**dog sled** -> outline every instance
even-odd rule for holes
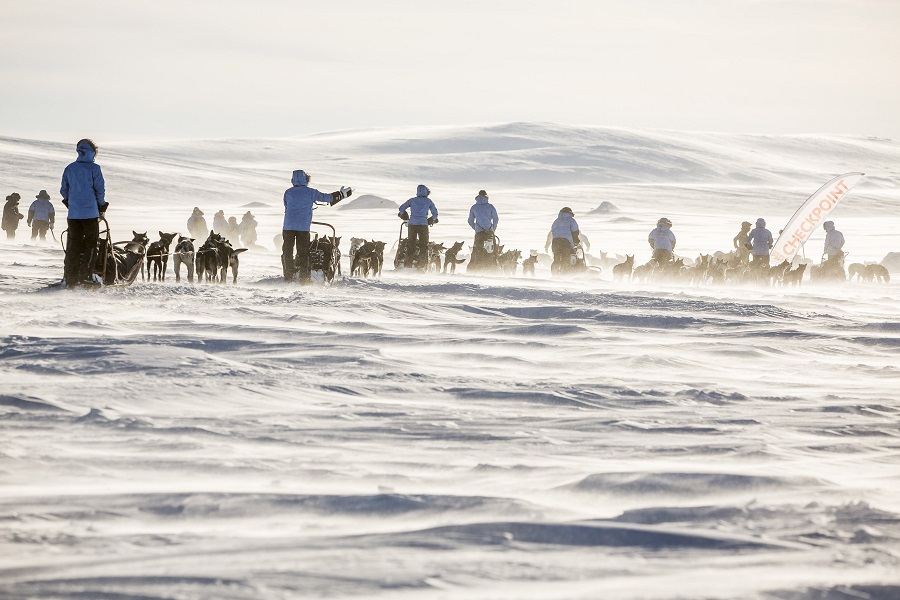
[[[493,232],[490,237],[484,240],[480,249],[473,246],[472,252],[466,272],[495,273],[500,271],[500,257],[502,250],[499,237]]]
[[[339,246],[340,238],[336,236],[336,230],[330,223],[312,221],[310,224],[328,228],[331,232],[331,236],[316,233],[314,238],[310,240],[309,259],[310,276],[312,280],[322,283],[332,283],[336,277],[342,277]]]
[[[810,282],[815,284],[822,283],[842,283],[847,281],[847,274],[844,267],[845,261],[845,257],[850,253],[842,253],[838,255],[827,257],[824,254],[819,265],[812,265],[810,269]]]
[[[97,287],[126,287],[134,283],[144,264],[146,249],[143,245],[132,240],[116,242],[112,242],[110,227],[104,216],[100,216],[99,220],[101,227],[92,273],[93,279]],[[60,242],[65,253],[68,246],[67,229],[60,234]],[[66,282],[62,281],[50,287],[63,287]]]
[[[407,254],[411,251],[408,233],[408,226],[406,221],[401,222],[396,252],[393,263],[395,270],[402,269],[405,265]],[[407,237],[403,235],[405,226],[407,229]]]
[[[555,257],[553,264],[551,266],[551,274],[556,277],[572,278],[579,279],[592,279],[599,278],[602,268],[588,264],[585,253],[581,245],[575,245],[569,249],[568,256]]]
[[[395,270],[399,270],[405,267],[407,261],[407,257],[411,256],[410,262],[417,269],[422,272],[435,273],[440,273],[442,269],[441,255],[440,254],[443,250],[443,246],[438,247],[437,245],[429,241],[426,247],[426,254],[423,258],[419,256],[420,252],[418,247],[413,247],[409,238],[408,223],[404,220],[400,226],[396,255],[394,259],[394,266]],[[406,227],[407,234],[404,238],[404,227]],[[432,227],[431,222],[428,227]]]

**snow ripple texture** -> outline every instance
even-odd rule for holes
[[[66,292],[41,289],[62,271],[59,248],[18,243],[2,245],[0,292],[0,598],[280,599],[311,598],[555,598],[829,600],[900,598],[900,509],[897,286],[860,285],[791,289],[660,287],[597,280],[565,282],[464,276],[418,277],[387,271],[380,281],[343,280],[330,287],[299,288],[279,282],[277,253],[246,252],[238,286],[137,283],[130,288]],[[176,230],[135,203],[120,210],[118,232]],[[175,181],[184,168],[142,146],[115,155],[153,158],[150,170],[169,168]],[[230,149],[199,141],[193,149],[212,164]],[[490,150],[530,156],[542,140],[535,135],[513,147]],[[195,201],[184,197],[163,204],[183,222]],[[389,152],[389,142],[375,140],[372,157]],[[469,239],[462,225],[445,236]],[[543,243],[543,225],[527,233]],[[362,236],[346,220],[342,233]],[[524,212],[545,209],[524,201]]]

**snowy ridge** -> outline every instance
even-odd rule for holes
[[[281,282],[279,259],[270,241],[280,225],[280,196],[291,168],[307,165],[321,189],[346,183],[391,202],[403,200],[427,176],[442,213],[435,240],[472,240],[464,218],[477,188],[486,186],[501,213],[500,237],[522,249],[539,248],[560,203],[572,204],[597,250],[620,252],[646,246],[647,226],[668,208],[686,253],[728,247],[740,219],[790,204],[827,171],[885,165],[835,213],[855,256],[880,258],[896,244],[894,221],[895,142],[846,138],[775,138],[515,124],[493,127],[333,133],[294,139],[101,145],[100,160],[109,183],[114,238],[182,227],[193,205],[230,212],[256,201],[262,248],[242,253],[239,285],[196,285],[172,280],[93,292],[46,290],[61,274],[59,245],[0,241],[0,598],[443,598],[735,598],[759,600],[893,599],[900,595],[900,482],[896,470],[900,329],[896,283],[790,288],[655,286],[613,282],[609,276],[559,282],[540,269],[534,279],[467,276],[419,276],[387,269],[380,280],[344,279],[329,287],[299,287]],[[70,158],[68,145],[0,139],[1,169],[27,198],[27,181],[47,189]],[[322,209],[315,217],[335,224],[340,235],[396,240],[396,210],[340,210]],[[739,203],[757,198],[761,184],[772,196],[746,210]],[[587,215],[605,199],[616,205],[616,213]],[[740,182],[729,174],[739,167],[753,180]],[[479,178],[490,176],[511,186],[490,187]]]
[[[547,226],[562,205],[573,206],[584,231],[605,250],[621,255],[637,253],[638,264],[649,258],[644,238],[662,213],[675,221],[681,247],[691,255],[729,249],[740,222],[765,216],[775,232],[810,194],[836,174],[857,170],[868,174],[833,216],[855,244],[853,255],[863,261],[878,261],[897,248],[888,237],[900,224],[894,216],[900,197],[900,141],[840,136],[769,136],[563,126],[552,124],[514,123],[475,127],[350,131],[281,139],[201,140],[102,144],[98,160],[106,175],[111,225],[119,232],[182,229],[192,206],[201,206],[208,219],[220,208],[239,217],[251,201],[267,205],[252,211],[259,221],[259,243],[270,248],[281,227],[283,193],[295,168],[303,168],[314,177],[310,185],[328,191],[351,185],[357,196],[373,195],[398,205],[414,194],[417,183],[427,183],[444,217],[439,234],[461,240],[472,236],[464,220],[478,189],[487,189],[504,222],[499,232],[503,240],[524,251],[542,247]],[[27,199],[44,188],[56,199],[61,171],[75,157],[70,144],[0,138],[0,177]],[[338,226],[339,235],[392,242],[397,236],[396,213],[389,208],[357,215],[352,199],[335,210],[324,209],[316,215]],[[619,210],[615,213],[591,213],[603,202],[612,202]],[[877,228],[863,220],[876,218]],[[822,232],[813,235],[818,246]]]

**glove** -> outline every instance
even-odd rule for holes
[[[63,199],[62,202],[62,203],[68,210],[69,204],[67,199]]]
[[[398,217],[402,219],[403,221],[407,221],[409,220],[409,216],[405,211],[403,212],[398,213]]]
[[[427,220],[427,224],[430,226],[434,224],[434,218],[430,217]]]
[[[746,245],[745,243],[745,248],[749,250],[753,249],[752,248],[752,245],[748,243]]]
[[[108,203],[104,203],[98,207],[99,213],[101,216],[105,215],[106,210],[107,210],[109,205]]]
[[[31,220],[27,220],[27,226],[31,227],[30,226],[32,225],[32,221]]]
[[[332,197],[331,206],[335,205],[343,199],[352,196],[352,188],[344,186],[339,189],[341,190],[332,193]]]

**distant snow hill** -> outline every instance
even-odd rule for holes
[[[603,201],[599,206],[588,213],[589,214],[605,215],[617,212],[619,210],[615,205],[608,201]]]
[[[356,199],[345,204],[340,207],[341,210],[370,209],[399,209],[399,204],[387,199],[374,195],[366,194],[360,196]]]

